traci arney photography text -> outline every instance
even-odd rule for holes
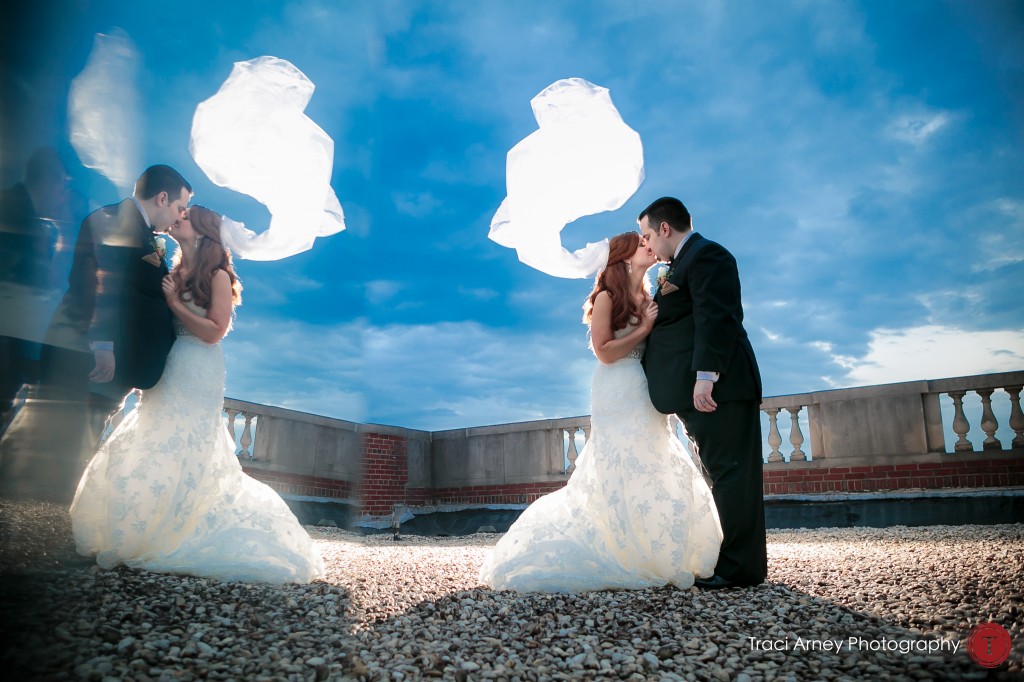
[[[778,639],[760,639],[748,636],[750,650],[769,651],[823,651],[827,652],[880,651],[908,653],[932,653],[943,651],[958,652],[961,642],[948,640],[926,639],[868,639],[857,637],[830,639],[813,639],[797,637],[793,639],[786,638]]]

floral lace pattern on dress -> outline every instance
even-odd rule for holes
[[[222,416],[226,370],[221,345],[203,343],[175,319],[176,340],[159,383],[144,393],[138,405],[102,445],[81,479],[70,512],[78,553],[96,557],[98,565],[109,568],[122,564],[137,568],[239,581],[278,583],[311,581],[323,572],[323,562],[314,544],[277,492],[243,473]],[[205,310],[188,303],[195,313],[205,316]]]
[[[668,419],[652,407],[640,361],[643,343],[626,357],[610,365],[598,364],[592,382],[592,435],[578,458],[576,469],[565,487],[541,498],[528,507],[492,551],[481,568],[480,581],[494,588],[531,592],[577,592],[589,590],[651,587],[670,583],[685,589],[693,584],[695,576],[712,575],[723,535],[711,492],[685,447],[670,429]],[[618,338],[632,331],[630,327],[615,333]]]

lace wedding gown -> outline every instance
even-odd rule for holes
[[[722,534],[711,491],[685,448],[669,428],[667,418],[652,407],[641,362],[643,342],[626,357],[609,365],[598,364],[592,381],[592,430],[567,486],[541,498],[528,507],[493,549],[480,570],[480,581],[494,588],[530,592],[568,592],[660,586],[669,583],[685,589],[693,584],[695,575],[708,578],[716,565]],[[617,338],[629,333],[630,327],[615,333]]]
[[[78,553],[95,558],[104,569],[121,564],[136,568],[236,581],[278,583],[311,581],[323,572],[323,562],[312,541],[280,496],[274,490],[243,473],[223,419],[225,368],[221,345],[201,342],[175,318],[176,339],[159,383],[144,393],[138,405],[115,430],[93,458],[80,481],[70,511]],[[189,303],[190,309],[205,317],[206,311]]]

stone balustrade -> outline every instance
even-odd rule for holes
[[[391,426],[356,423],[233,399],[224,400],[225,424],[244,470],[283,494],[293,504],[348,506],[351,516],[377,523],[426,510],[452,510],[479,507],[517,509],[566,484],[591,433],[590,417],[582,416],[430,432]],[[824,493],[853,493],[918,489],[926,491],[1024,486],[1024,416],[1021,406],[1024,371],[890,384],[769,397],[762,402],[764,493],[779,501]],[[137,395],[125,401],[125,412],[133,408]],[[18,402],[33,402],[30,392]]]
[[[1020,394],[1024,380],[1024,371],[967,377],[898,383],[766,398],[761,409],[769,418],[767,463],[909,455],[932,453],[1017,450],[1024,448],[1024,415],[1021,410]],[[996,411],[1004,415],[1005,423],[1015,434],[1005,446],[995,435],[1001,424]],[[985,435],[982,447],[977,449],[967,437],[972,428],[972,421]],[[791,450],[784,455],[779,449],[783,442],[779,423],[788,429]],[[970,393],[980,398],[979,410],[966,410],[964,400]],[[952,448],[947,446],[946,426],[959,438]],[[806,415],[809,433],[809,443],[801,427],[801,415]],[[994,407],[993,398],[1002,403]]]
[[[367,518],[380,519],[415,509],[449,509],[481,506],[524,505],[566,483],[590,434],[590,417],[584,416],[432,432],[344,421],[230,399],[225,401],[226,422],[246,471],[291,497],[343,501]],[[765,493],[771,495],[925,488],[955,488],[1024,485],[1024,420],[1020,399],[1024,376],[1024,371],[927,381],[908,382],[772,397],[763,400]]]
[[[255,455],[252,447],[254,430],[262,409],[265,414],[268,409],[266,406],[237,400],[229,398],[225,400],[224,409],[227,419],[227,429],[232,439],[238,446],[237,454],[240,458],[255,461]],[[237,431],[236,422],[238,418],[242,419],[242,430],[240,435]]]

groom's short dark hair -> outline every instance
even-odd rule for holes
[[[692,217],[682,202],[676,198],[668,197],[662,197],[652,203],[638,215],[638,222],[646,216],[649,224],[653,227],[659,226],[663,222],[668,223],[674,231],[684,232],[692,228]]]
[[[134,195],[137,199],[143,200],[152,198],[161,192],[166,192],[173,200],[177,200],[183,187],[191,195],[193,191],[192,187],[178,171],[166,165],[155,165],[146,169],[138,179],[135,186]]]

